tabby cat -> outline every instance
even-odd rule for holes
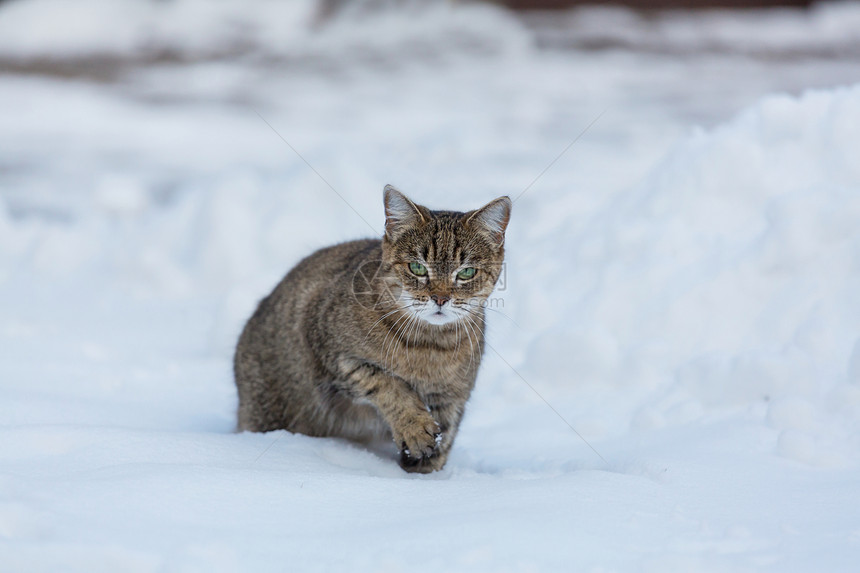
[[[500,275],[504,254],[504,235],[512,207],[509,197],[500,197],[481,208],[470,212],[434,211],[416,204],[389,185],[384,189],[385,231],[382,240],[358,240],[321,249],[298,263],[260,304],[244,328],[235,352],[234,371],[239,396],[238,429],[259,432],[282,429],[314,436],[335,436],[365,442],[392,437],[400,453],[399,462],[405,471],[427,473],[444,467],[474,383],[484,348],[484,306]]]

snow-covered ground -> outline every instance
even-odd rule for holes
[[[597,10],[523,20],[491,7],[437,2],[351,4],[346,13],[327,15],[313,2],[27,0],[0,4],[0,572],[345,571],[855,571],[860,558],[860,90],[860,9],[851,2],[819,6],[810,13],[782,12],[639,18],[628,12]],[[231,354],[238,332],[254,305],[296,261],[321,245],[379,233],[382,185],[392,182],[429,207],[469,209],[505,193],[515,198],[505,280],[496,295],[484,365],[452,458],[444,471],[428,476],[405,475],[388,456],[343,441],[286,434],[235,434]],[[337,193],[288,147],[293,146]]]

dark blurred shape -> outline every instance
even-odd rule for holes
[[[637,9],[674,9],[685,10],[723,8],[740,9],[749,8],[788,7],[809,7],[813,2],[809,0],[607,0],[603,1],[599,0],[496,0],[496,3],[515,10],[547,10],[564,9],[576,6],[590,5],[595,6],[624,6]]]

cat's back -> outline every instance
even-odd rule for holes
[[[318,304],[321,299],[336,296],[343,290],[348,289],[352,282],[352,278],[364,262],[378,260],[381,256],[381,241],[377,239],[362,239],[338,244],[320,249],[303,259],[293,267],[268,296],[261,301],[250,322],[261,325],[268,323],[273,327],[283,328],[285,319],[294,324],[308,306]]]
[[[352,278],[364,261],[380,259],[381,240],[358,240],[326,247],[311,254],[293,267],[269,295],[262,300],[243,330],[234,357],[234,372],[240,400],[238,427],[243,430],[264,431],[279,428],[285,428],[313,435],[323,431],[308,422],[313,416],[303,414],[303,408],[313,408],[318,399],[313,382],[320,377],[314,348],[307,335],[319,320],[320,310],[328,301],[349,300],[345,296],[352,282]],[[297,416],[308,423],[289,424],[289,419]]]
[[[284,278],[278,286],[284,285],[288,288],[310,289],[315,290],[332,286],[334,282],[349,278],[356,272],[363,262],[370,260],[378,260],[381,256],[381,241],[377,239],[364,239],[342,243],[319,249],[299,262]]]

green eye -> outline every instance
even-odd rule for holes
[[[412,273],[417,276],[423,276],[427,275],[427,271],[426,267],[422,264],[417,262],[409,262],[409,268]]]
[[[457,273],[457,278],[463,280],[467,280],[473,278],[477,272],[475,268],[469,267],[463,269]]]

